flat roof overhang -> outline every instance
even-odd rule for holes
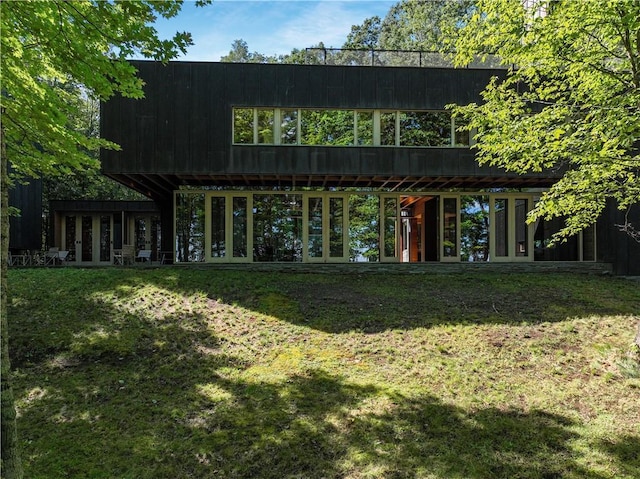
[[[388,191],[429,191],[455,189],[520,188],[532,188],[549,187],[558,179],[545,176],[524,175],[486,176],[392,176],[382,175],[376,176],[336,175],[305,175],[253,174],[236,175],[228,174],[171,174],[111,174],[106,175],[155,200],[167,199],[176,190],[183,186],[199,188],[215,187],[236,188],[260,188],[264,187],[288,189],[293,190],[306,187],[327,188],[373,188]]]

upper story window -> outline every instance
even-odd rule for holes
[[[314,145],[341,146],[354,145],[355,131],[354,127],[355,123],[353,110],[301,110],[301,127],[300,144],[305,145]]]
[[[275,109],[249,108],[239,108],[234,110],[234,126],[233,133],[234,143],[239,144],[274,144],[274,129]]]
[[[449,146],[453,146],[451,141],[453,125],[451,116],[449,112],[441,111],[414,112],[399,112],[399,126],[400,138],[399,142],[400,146],[432,146],[436,147]]]
[[[471,144],[469,132],[458,131],[456,122],[448,111],[410,111],[323,109],[233,108],[233,144],[259,144],[325,146],[351,146],[450,147],[467,147]]]

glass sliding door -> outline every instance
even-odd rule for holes
[[[83,215],[81,218],[81,227],[80,262],[93,262],[93,216]]]
[[[520,196],[503,194],[491,196],[491,232],[492,236],[491,247],[491,261],[533,261],[533,232],[534,226],[526,223],[529,210],[532,204],[532,197],[524,198]]]
[[[111,227],[112,219],[111,215],[100,215],[99,232],[99,262],[111,262],[112,254],[112,231]]]
[[[494,198],[493,203],[493,222],[494,232],[493,236],[494,240],[494,259],[505,258],[509,256],[509,223],[508,219],[509,201],[507,198]]]
[[[232,199],[232,210],[231,214],[232,222],[232,236],[233,258],[240,258],[245,260],[249,260],[248,249],[249,251],[248,240],[248,198],[245,196],[234,196]]]
[[[304,261],[315,262],[335,262],[348,261],[348,255],[347,242],[345,237],[346,227],[346,219],[345,211],[346,197],[329,194],[319,194],[315,193],[305,197],[305,235],[303,239],[305,246],[305,254]]]
[[[83,215],[70,213],[64,216],[62,235],[62,239],[59,249],[63,251],[68,251],[65,261],[69,263],[88,264],[110,263],[112,259],[113,247],[113,214],[87,214]]]
[[[176,262],[200,262],[205,261],[205,197],[204,193],[196,193],[178,192],[175,197],[175,210],[176,214],[175,231],[176,235],[175,240],[175,258]]]
[[[348,212],[349,223],[348,227],[349,247],[349,260],[352,262],[376,262],[380,260],[380,197],[377,195],[361,194],[353,194],[348,197]]]
[[[79,261],[79,257],[76,255],[76,250],[79,245],[79,241],[77,237],[77,217],[74,215],[65,215],[64,225],[65,229],[63,236],[64,240],[63,239],[62,249],[69,251],[69,256],[68,254],[69,261]]]
[[[302,195],[296,194],[253,194],[253,249],[254,261],[263,262],[302,262]]]
[[[596,240],[595,231],[595,225],[591,225],[583,230],[580,235],[581,241],[581,261],[595,261],[596,259],[595,238]]]
[[[210,198],[210,254],[211,258],[222,258],[226,257],[226,198],[223,196],[214,196]]]
[[[460,257],[459,254],[459,218],[458,197],[442,197],[441,206],[441,224],[442,232],[441,236],[442,240],[441,245],[441,261],[458,261]]]
[[[398,196],[390,197],[383,196],[381,202],[382,208],[381,215],[383,219],[382,224],[382,261],[398,261],[397,241],[398,209]]]
[[[329,216],[328,220],[329,240],[329,257],[333,260],[346,260],[348,255],[348,251],[345,247],[348,243],[345,239],[345,223],[346,219],[345,212],[345,206],[346,198],[342,197],[335,197],[331,196],[329,199]]]
[[[324,255],[324,243],[323,238],[324,234],[323,223],[323,197],[309,197],[307,201],[307,256],[310,261],[314,261],[322,260]]]
[[[460,218],[460,253],[461,261],[476,262],[489,261],[489,241],[490,237],[489,228],[489,214],[490,204],[488,195],[462,195],[460,198],[461,205]]]
[[[516,247],[515,256],[517,257],[524,258],[529,257],[530,250],[529,241],[529,226],[526,222],[527,216],[529,209],[529,199],[516,198],[515,201],[515,243]]]

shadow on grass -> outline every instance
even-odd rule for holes
[[[634,282],[617,278],[564,274],[510,274],[394,275],[375,274],[351,275],[260,273],[196,270],[188,272],[179,269],[168,272],[174,284],[170,286],[159,274],[152,281],[163,287],[173,287],[188,294],[196,290],[204,291],[209,297],[256,311],[296,324],[331,333],[357,332],[374,333],[392,329],[407,329],[445,324],[516,324],[564,321],[569,318],[597,315],[635,315],[640,309],[640,289]]]
[[[62,284],[52,293],[53,283],[39,285],[38,291],[26,289],[11,309],[14,364],[20,368],[16,378],[16,395],[21,402],[19,423],[28,477],[39,478],[211,478],[341,478],[346,477],[415,478],[606,478],[582,466],[583,457],[571,448],[574,441],[586,440],[575,432],[575,424],[565,417],[535,410],[463,409],[430,395],[412,397],[368,384],[356,384],[317,367],[295,375],[251,375],[251,363],[241,353],[222,352],[221,341],[230,339],[216,336],[204,315],[187,307],[158,304],[163,298],[136,295],[136,285],[142,288],[145,281],[187,297],[198,292],[255,310],[279,308],[279,317],[320,329],[333,330],[321,316],[333,317],[333,309],[306,315],[302,298],[338,288],[329,278],[310,281],[302,292],[295,289],[303,279],[290,278],[277,282],[240,275],[212,276],[172,271],[163,275],[159,272],[119,281],[109,272],[104,279],[87,283],[85,292],[73,291],[69,300],[55,307],[55,296],[69,293]],[[371,314],[371,331],[395,327],[414,307],[422,305],[426,311],[407,324],[415,326],[447,320],[429,311],[428,301],[411,303],[390,320],[381,319],[385,312]],[[632,472],[630,458],[638,449],[638,438],[626,437],[617,442],[595,445],[614,459],[620,470]],[[359,315],[349,321],[349,310],[359,301],[353,292],[364,284],[353,281],[336,317],[345,323],[332,328],[337,331],[363,327]],[[88,298],[113,289],[128,306],[126,311],[114,309],[108,301],[96,302]],[[91,274],[78,272],[75,280],[91,278]],[[278,307],[279,297],[290,302]],[[394,294],[404,298],[399,287]]]
[[[218,368],[235,364],[232,358],[200,359],[172,365],[170,376],[146,363],[106,372],[96,365],[80,365],[74,372],[73,385],[56,388],[23,413],[22,423],[39,423],[39,430],[28,428],[29,456],[27,467],[30,477],[113,477],[160,478],[190,477],[261,478],[421,477],[512,478],[597,478],[602,477],[579,466],[569,444],[575,437],[566,418],[541,412],[503,411],[491,408],[469,413],[428,396],[414,399],[368,387],[349,384],[327,372],[315,371],[274,384],[225,379],[215,372]]]

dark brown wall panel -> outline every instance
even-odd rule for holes
[[[302,173],[305,162],[291,161],[281,165],[263,159],[281,157],[286,147],[259,146],[239,147],[232,145],[232,108],[238,106],[298,107],[302,108],[439,109],[462,98],[480,102],[479,92],[496,71],[413,68],[353,67],[294,65],[173,62],[165,66],[156,62],[136,61],[135,65],[146,83],[144,100],[133,100],[116,97],[104,104],[102,111],[102,132],[106,138],[117,141],[123,148],[120,152],[102,152],[103,169],[106,173],[187,175],[225,173],[269,174],[276,172],[263,170],[261,165],[273,165],[292,174]],[[438,174],[454,173],[475,174],[476,167],[472,153],[465,149],[421,149],[426,160],[417,163],[411,159],[413,149],[368,148],[364,149],[316,148],[314,154],[301,152],[307,147],[298,147],[296,154],[284,153],[289,158],[309,158],[312,163],[305,164],[318,174],[433,174],[436,168]],[[443,156],[454,159],[454,163],[447,165]]]

